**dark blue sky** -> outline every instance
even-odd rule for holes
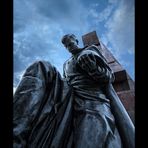
[[[68,33],[73,33],[79,38],[80,46],[84,46],[82,44],[81,36],[89,32],[96,30],[97,34],[102,42],[105,44],[122,66],[126,69],[130,76],[134,79],[134,49],[135,51],[134,42],[134,22],[135,18],[134,9],[134,0],[68,0],[14,0],[14,90],[18,84],[23,73],[27,67],[32,63],[37,60],[46,60],[50,62],[55,65],[62,75],[63,65],[64,61],[68,59],[70,55],[65,49],[61,43],[62,36]]]

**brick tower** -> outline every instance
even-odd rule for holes
[[[135,113],[134,108],[135,99],[134,82],[130,77],[126,71],[121,65],[115,58],[103,43],[100,41],[99,40],[97,36],[96,31],[94,31],[89,33],[88,33],[82,36],[82,39],[84,46],[95,44],[96,46],[100,46],[101,52],[106,59],[110,67],[113,71],[115,76],[115,80],[113,84],[113,86],[116,92],[124,106],[128,113],[130,117],[134,124],[135,116],[134,118]]]

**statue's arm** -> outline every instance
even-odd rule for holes
[[[98,62],[97,56],[92,54],[86,54],[82,56],[81,56],[78,61],[79,66],[90,76],[93,80],[98,81],[102,83],[107,83],[111,81],[112,81],[113,77],[113,74],[110,68],[104,64],[103,65],[100,61],[99,63],[100,59]]]

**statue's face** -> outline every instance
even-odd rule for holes
[[[71,52],[76,49],[78,49],[77,43],[76,39],[72,38],[67,38],[65,43],[64,44],[65,47],[67,48],[69,52]]]

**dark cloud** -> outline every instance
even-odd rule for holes
[[[27,25],[34,21],[37,23],[41,22],[45,22],[49,24],[54,22],[55,23],[59,23],[63,29],[66,25],[69,28],[78,28],[78,26],[81,27],[83,23],[87,21],[86,18],[87,14],[87,10],[83,5],[80,0],[70,1],[72,0],[61,0],[63,1],[55,0],[29,0],[31,1],[26,0],[18,1],[20,0],[15,0],[14,3],[14,30],[15,32],[18,31]]]

